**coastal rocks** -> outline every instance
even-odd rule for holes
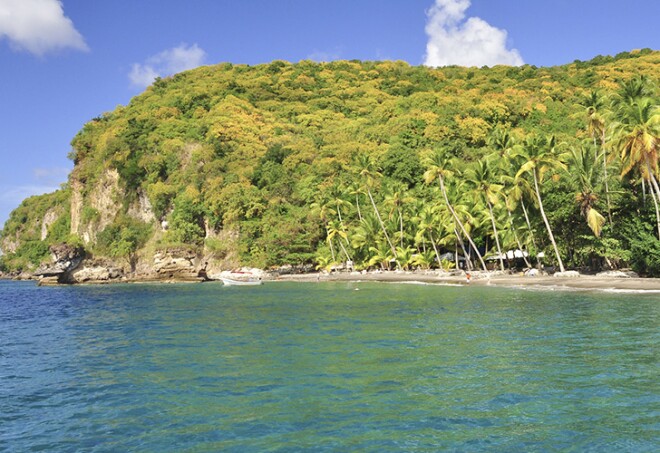
[[[80,265],[84,257],[84,252],[81,248],[75,247],[65,244],[58,244],[50,247],[52,261],[52,265],[44,265],[38,268],[32,275],[39,278],[40,284],[48,284],[63,283],[66,279],[66,275]]]
[[[184,249],[170,249],[156,252],[153,259],[153,269],[156,280],[175,281],[202,281],[207,280],[206,267],[206,262],[204,262],[192,251]]]
[[[639,278],[639,276],[636,272],[629,270],[609,270],[611,271],[606,271],[596,274],[597,277],[616,278]]]
[[[85,262],[82,265],[71,272],[67,275],[65,283],[106,283],[123,280],[124,275],[122,269],[105,263],[97,263],[93,262],[89,263]]]
[[[577,271],[565,271],[563,272],[557,272],[553,274],[554,277],[573,278],[575,278],[580,277],[580,273]]]

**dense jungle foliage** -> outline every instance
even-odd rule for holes
[[[265,268],[276,265],[309,263],[328,268],[350,260],[357,267],[452,267],[456,255],[470,255],[475,266],[508,267],[502,253],[521,248],[531,254],[520,266],[531,266],[541,251],[546,265],[584,269],[631,267],[645,275],[660,275],[660,223],[658,173],[659,92],[656,87],[660,53],[648,49],[556,67],[431,68],[399,62],[338,61],[327,63],[277,61],[257,66],[222,64],[200,68],[158,80],[128,104],[89,121],[72,141],[71,159],[76,163],[70,180],[82,184],[83,225],[100,214],[88,206],[92,191],[108,168],[117,170],[125,195],[121,212],[86,248],[104,256],[132,256],[150,240],[154,248],[183,245],[207,252],[236,248],[241,264]],[[69,235],[70,214],[66,213],[50,226],[44,241],[38,227],[47,209],[68,202],[70,186],[58,192],[28,199],[14,212],[2,231],[2,241],[19,240],[19,249],[5,256],[5,266],[13,269],[41,261],[48,243],[81,240]],[[147,195],[157,219],[151,226],[130,218],[129,207],[141,192]],[[234,231],[235,242],[223,243],[218,232]],[[161,221],[167,221],[168,230],[159,235]]]

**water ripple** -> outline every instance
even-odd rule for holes
[[[357,293],[354,284],[280,284],[230,291],[218,285],[121,285],[93,287],[39,288],[28,282],[0,282],[0,452],[29,451],[96,452],[119,451],[484,451],[658,451],[660,426],[658,367],[660,304],[657,295],[523,290],[496,288],[361,284]]]

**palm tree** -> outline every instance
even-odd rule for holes
[[[312,212],[317,213],[324,226],[326,230],[326,240],[328,243],[331,253],[332,262],[336,262],[336,257],[332,240],[333,236],[330,235],[329,230],[330,215],[331,211],[329,204],[320,195],[315,202],[310,205]]]
[[[363,186],[356,182],[350,184],[349,189],[349,193],[355,197],[355,201],[358,218],[361,222],[362,218],[362,214],[360,206],[360,195],[364,194]]]
[[[340,221],[334,220],[328,223],[327,229],[327,233],[328,241],[332,244],[331,240],[336,236],[340,236],[338,242],[342,251],[346,257],[347,261],[352,261],[351,257],[349,254],[342,241],[342,239],[348,242],[347,239],[347,233],[343,230],[343,226]],[[334,258],[334,252],[333,255]]]
[[[654,94],[654,89],[648,77],[644,75],[640,75],[621,83],[618,92],[616,92],[612,99],[612,107],[615,112],[620,109],[637,103],[644,98],[652,98]]]
[[[427,236],[430,241],[438,263],[439,264],[441,260],[437,242],[435,241],[434,232],[436,229],[436,225],[440,224],[438,213],[436,207],[429,205],[425,205],[415,219],[418,228],[416,236],[416,242],[423,242]]]
[[[497,126],[492,132],[487,141],[488,146],[491,151],[487,158],[490,159],[496,159],[498,160],[507,158],[507,154],[513,149],[516,143],[515,139],[508,129],[500,126]]]
[[[373,197],[371,190],[375,183],[375,179],[381,176],[369,155],[363,153],[357,155],[357,163],[360,176],[364,179],[364,186],[367,190],[367,194],[370,200],[376,216],[380,224],[383,233],[394,257],[396,258],[396,250],[388,234],[381,216]]]
[[[658,233],[658,237],[660,240],[660,210],[658,204],[660,197],[660,190],[656,176],[658,172],[658,160],[660,156],[660,111],[655,103],[649,98],[642,98],[641,100],[630,103],[621,102],[617,111],[618,122],[613,125],[614,135],[614,149],[618,151],[623,165],[621,175],[625,175],[634,169],[638,170],[644,180],[650,183],[655,207]]]
[[[337,183],[331,187],[330,192],[330,203],[334,205],[336,212],[337,212],[339,221],[343,224],[343,219],[341,211],[342,206],[349,206],[350,204],[348,201],[344,200],[343,195],[345,195]]]
[[[524,206],[523,195],[523,186],[515,183],[515,175],[517,171],[516,164],[517,153],[516,155],[517,144],[514,137],[507,128],[499,127],[495,127],[487,142],[489,147],[492,151],[486,158],[498,164],[497,174],[499,175],[499,183],[503,186],[501,192],[504,199],[504,205],[507,211],[508,219],[511,230],[516,243],[519,250],[523,251],[523,247],[516,229],[512,211],[514,211],[518,200],[520,202],[528,224],[530,236],[535,250],[536,248],[533,232]],[[527,267],[532,266],[523,252],[523,258]]]
[[[412,256],[411,263],[413,265],[421,267],[423,269],[430,269],[434,261],[434,252],[431,250],[424,252],[419,252],[419,251]]]
[[[396,256],[392,254],[391,250],[386,242],[379,241],[373,246],[369,247],[369,251],[371,252],[371,257],[368,263],[371,266],[378,264],[383,269],[389,269],[389,265],[392,260],[396,260]]]
[[[528,268],[531,268],[531,264],[528,260],[527,256],[525,256],[524,249],[516,228],[513,215],[513,211],[515,210],[516,202],[514,199],[509,197],[506,190],[503,191],[504,200],[504,204],[506,208],[511,232],[517,246],[518,250],[520,250],[525,264]],[[531,236],[533,241],[533,233]]]
[[[602,153],[603,171],[603,176],[607,205],[609,222],[612,224],[611,205],[608,181],[607,162],[607,154],[605,145],[606,141],[606,98],[597,91],[593,90],[581,98],[578,103],[583,109],[582,115],[584,116],[587,126],[587,130],[591,137],[595,148],[597,145],[597,141],[600,140]],[[599,155],[595,154],[593,158],[597,159]]]
[[[581,213],[585,218],[589,227],[597,238],[600,236],[602,228],[605,222],[605,217],[600,214],[595,208],[598,198],[596,188],[597,173],[594,162],[600,157],[593,147],[583,145],[579,147],[571,149],[569,159],[569,176],[575,180],[578,191],[575,198],[580,207]]]
[[[404,236],[404,227],[403,210],[405,205],[412,203],[415,199],[408,195],[404,184],[392,184],[387,191],[388,192],[384,200],[385,205],[390,207],[389,215],[391,219],[396,211],[399,228],[399,246],[403,248]]]
[[[495,177],[493,170],[494,165],[484,159],[475,162],[468,167],[464,174],[466,181],[473,186],[476,196],[482,199],[487,205],[490,219],[499,257],[501,271],[504,271],[504,260],[499,238],[493,206],[498,201],[499,193],[503,190],[503,185],[492,182]]]
[[[351,236],[351,245],[354,252],[353,256],[358,263],[365,264],[369,259],[370,253],[369,248],[378,242],[381,232],[380,225],[374,214],[368,213],[364,213],[366,214],[358,224],[352,229]]]
[[[451,159],[445,150],[439,148],[426,158],[426,165],[428,169],[424,174],[425,183],[429,184],[436,180],[438,181],[439,185],[447,207],[464,236],[475,251],[479,259],[484,270],[487,270],[486,266],[481,255],[468,232],[464,224],[460,220],[448,198],[444,179],[453,175]]]
[[[547,172],[560,168],[565,170],[566,166],[556,152],[556,141],[554,136],[545,137],[536,135],[529,137],[525,142],[522,151],[525,160],[516,175],[516,180],[526,174],[531,175],[534,185],[534,190],[542,217],[550,240],[553,246],[555,253],[561,272],[565,271],[563,263],[547,217],[544,210],[540,191],[540,184]]]
[[[409,246],[405,247],[397,247],[397,259],[400,265],[403,269],[408,270],[413,261],[413,257],[415,253],[415,249]]]

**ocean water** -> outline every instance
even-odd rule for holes
[[[224,287],[220,284],[87,286],[40,288],[29,282],[0,282],[0,452],[129,452],[450,451],[576,451],[648,452],[660,450],[660,295],[648,294],[516,290],[501,288],[362,283],[267,283],[259,287]]]

